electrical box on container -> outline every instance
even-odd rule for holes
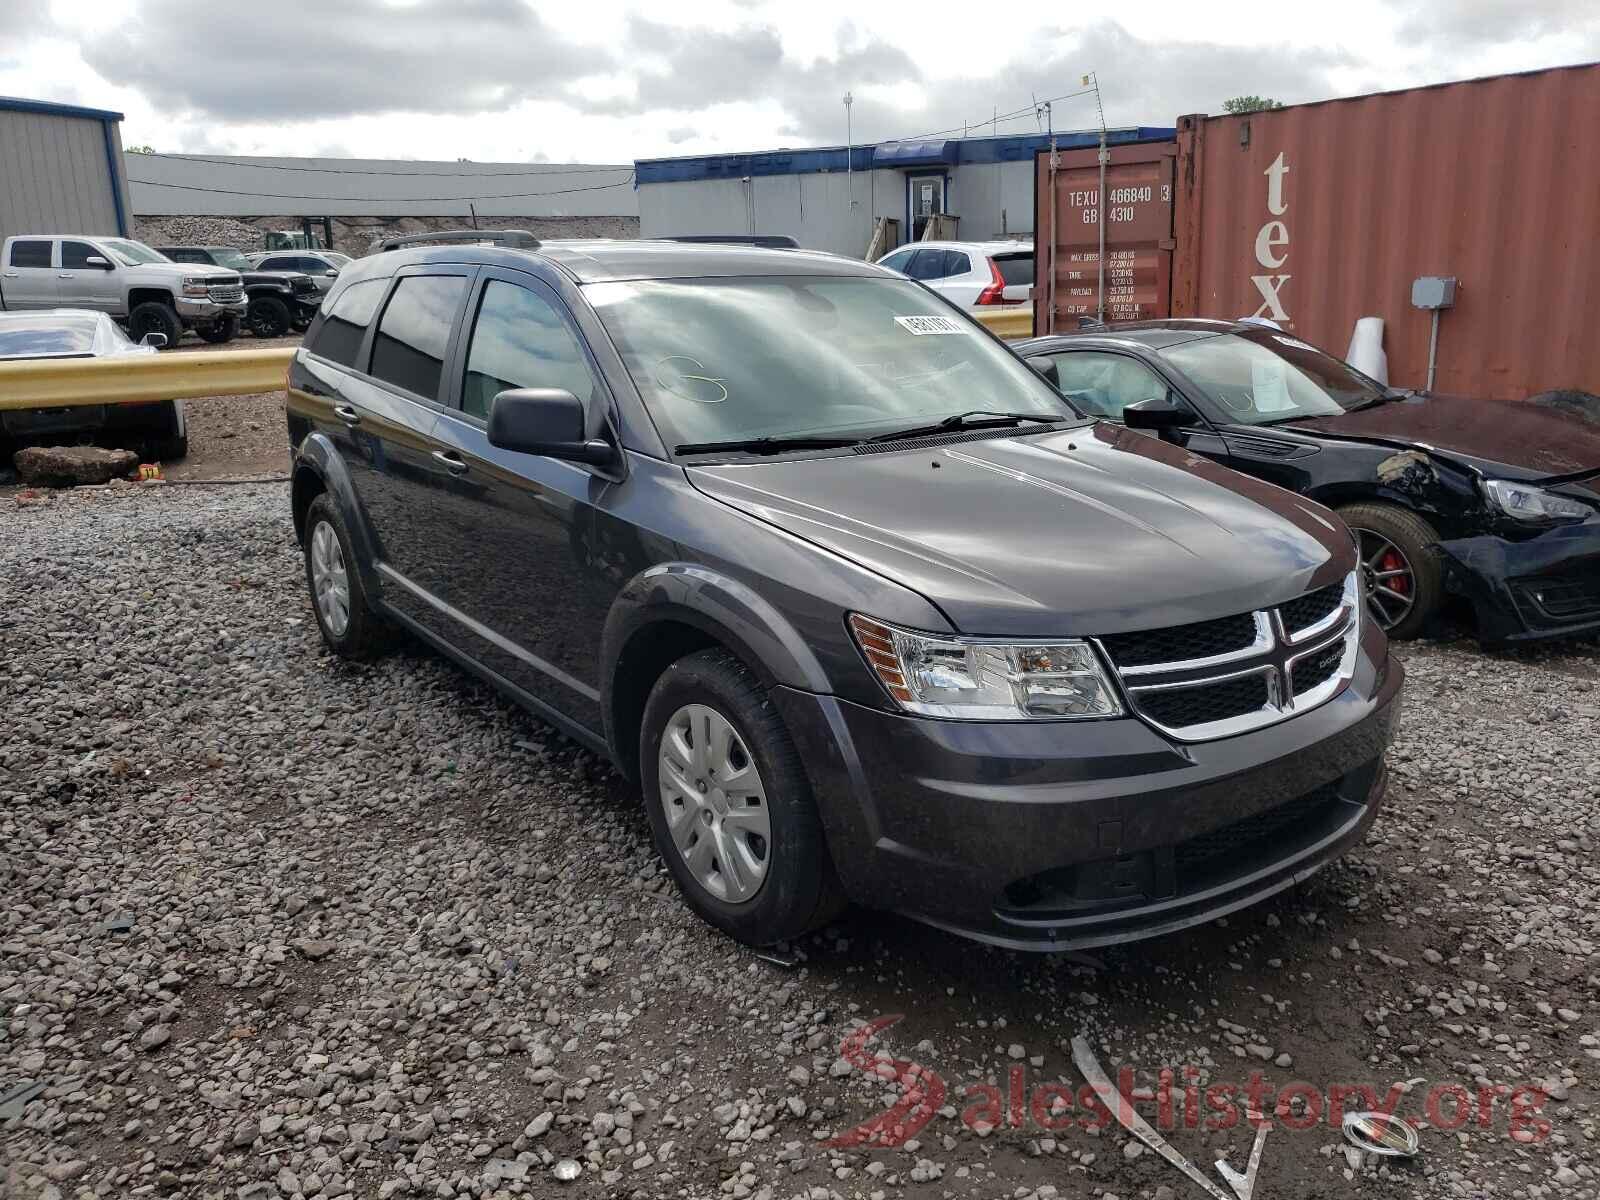
[[[1434,310],[1452,307],[1454,302],[1457,281],[1455,277],[1419,277],[1413,281],[1411,299],[1412,306],[1426,310]]]

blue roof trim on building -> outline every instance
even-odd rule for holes
[[[848,158],[852,170],[868,170],[875,166],[890,168],[929,164],[960,165],[1030,161],[1038,151],[1049,147],[1051,135],[1036,134],[1003,137],[954,139],[946,141],[888,142],[847,148],[843,146],[693,157],[635,160],[636,184],[707,180],[845,171]],[[1172,140],[1176,132],[1173,127],[1138,127],[1109,130],[1107,144],[1115,145]],[[1054,135],[1058,150],[1089,148],[1098,145],[1099,131],[1075,131]],[[885,158],[890,149],[944,147],[941,158]]]
[[[0,96],[0,111],[13,111],[45,115],[51,115],[120,122],[124,119],[124,113],[23,98]]]
[[[959,161],[961,142],[954,140],[898,142],[879,144],[873,148],[872,159],[874,166],[898,167],[920,165],[953,165]]]

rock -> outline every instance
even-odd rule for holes
[[[543,1136],[550,1128],[554,1119],[554,1112],[546,1111],[535,1117],[524,1129],[524,1136],[531,1138],[537,1138]]]
[[[170,1041],[172,1034],[171,1026],[163,1024],[156,1024],[146,1029],[139,1039],[139,1046],[146,1051],[152,1051],[165,1045]]]
[[[131,450],[115,450],[92,446],[58,446],[54,447],[27,447],[16,452],[13,459],[18,479],[25,484],[55,487],[108,483],[111,479],[129,475],[138,466],[139,456]]]
[[[301,939],[292,944],[305,957],[312,961],[319,961],[333,953],[337,948],[337,944],[331,941],[314,939]]]
[[[1128,1161],[1132,1161],[1140,1156],[1144,1153],[1146,1148],[1142,1142],[1135,1140],[1130,1140],[1123,1145],[1123,1156]]]

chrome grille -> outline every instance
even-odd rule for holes
[[[1278,606],[1230,618],[1138,634],[1120,634],[1098,639],[1117,670],[1132,709],[1150,724],[1182,741],[1201,741],[1234,735],[1284,720],[1331,699],[1352,676],[1361,625],[1361,596],[1358,576],[1354,572],[1343,581]]]
[[[242,286],[238,284],[232,285],[213,286],[208,289],[211,300],[218,303],[232,303],[244,299],[244,292]]]

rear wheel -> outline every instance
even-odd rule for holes
[[[830,920],[844,907],[811,790],[796,749],[766,689],[742,661],[723,649],[695,653],[670,665],[653,687],[643,713],[640,767],[646,806],[656,846],[689,905],[706,921],[746,944],[761,945],[794,938]]]
[[[148,333],[160,333],[166,336],[166,349],[175,347],[182,335],[183,327],[174,309],[168,304],[157,301],[147,301],[137,305],[131,310],[128,323],[130,338],[139,343]]]
[[[337,508],[325,493],[314,498],[307,512],[304,539],[305,568],[316,620],[326,644],[342,657],[357,660],[371,659],[389,647],[393,639],[392,629],[370,608],[347,528]]]
[[[1369,613],[1392,638],[1402,640],[1416,637],[1436,612],[1444,595],[1439,563],[1428,547],[1439,541],[1438,533],[1415,513],[1392,504],[1353,504],[1338,511],[1361,543],[1361,576]]]
[[[251,301],[247,313],[247,324],[252,334],[258,338],[275,338],[284,336],[290,328],[291,318],[287,305],[279,298],[272,296],[263,296]]]

